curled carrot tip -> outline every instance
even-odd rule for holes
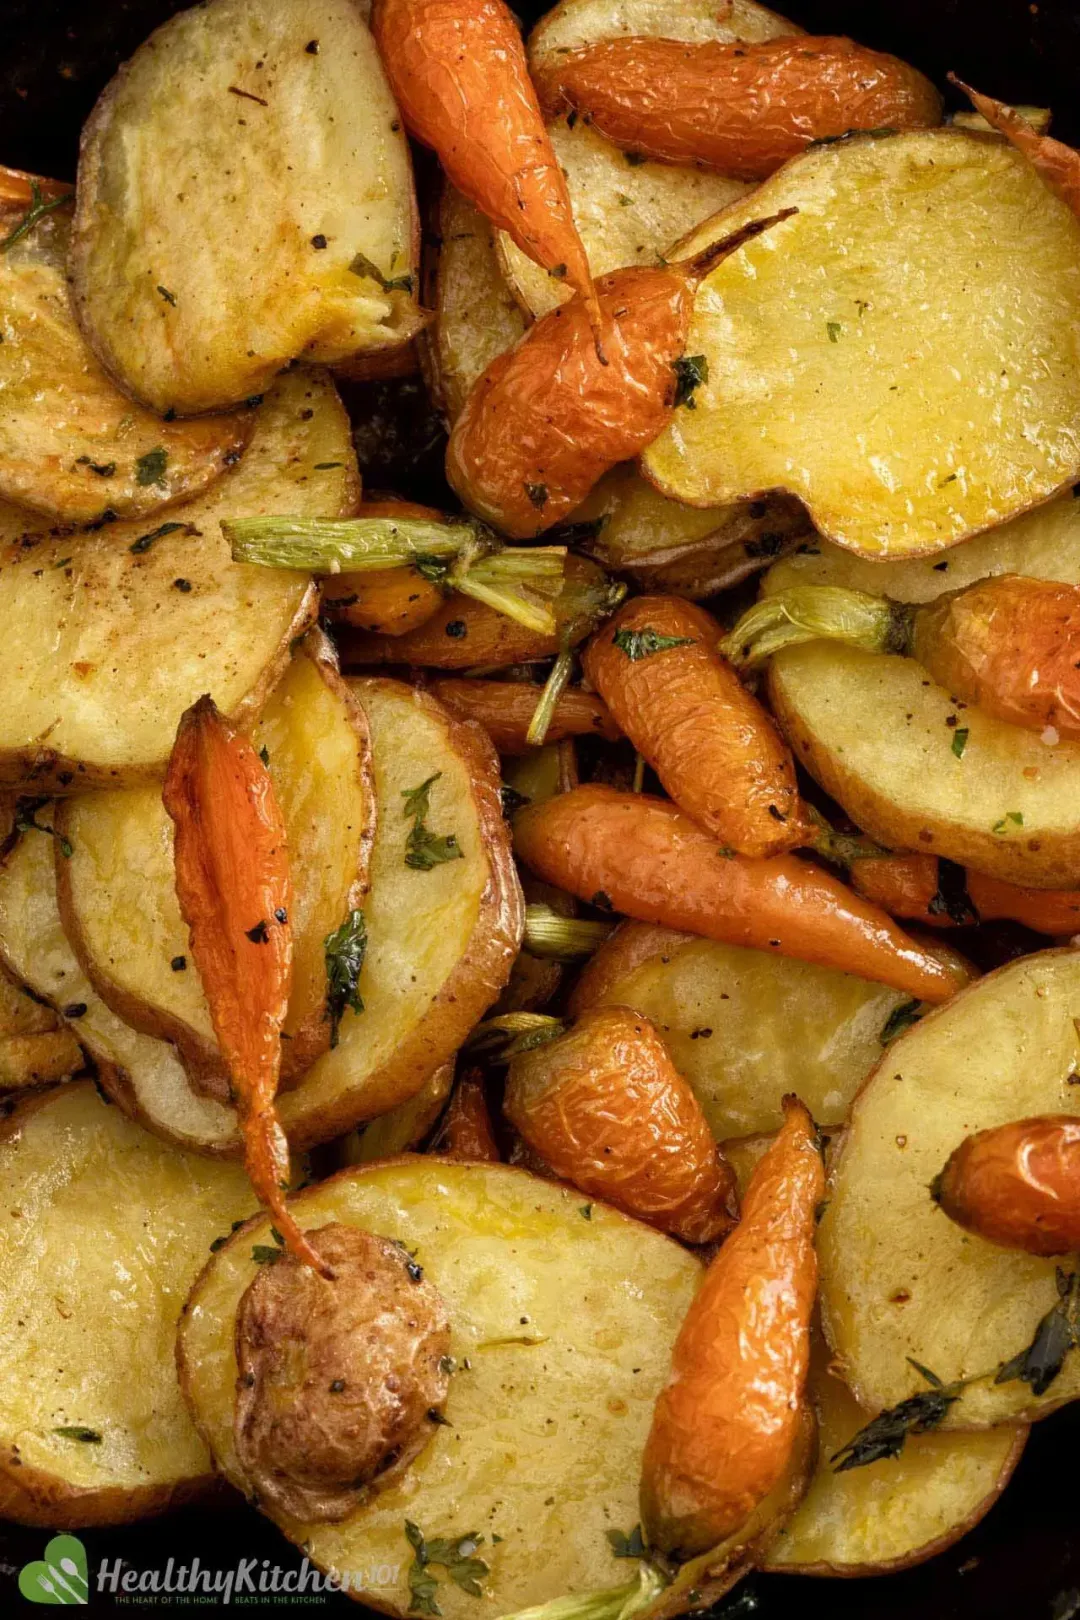
[[[283,1189],[289,1176],[288,1147],[274,1107],[280,1067],[281,1029],[286,1015],[292,975],[291,889],[284,823],[270,776],[248,738],[227,721],[207,694],[182,715],[163,788],[163,804],[174,825],[176,892],[208,1003],[215,1034],[230,1075],[245,1145],[245,1163],[255,1191],[273,1214],[284,1241],[297,1257],[327,1277],[330,1271],[304,1237],[286,1205]]]

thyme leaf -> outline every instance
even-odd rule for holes
[[[674,403],[675,407],[686,406],[691,409],[697,408],[693,396],[698,386],[708,381],[709,371],[707,357],[703,355],[684,356],[671,364],[675,374],[676,382]]]
[[[836,1473],[843,1472],[881,1460],[898,1456],[909,1436],[928,1432],[939,1427],[951,1406],[960,1396],[964,1387],[964,1381],[946,1385],[932,1371],[909,1358],[910,1362],[931,1387],[887,1409],[860,1430],[830,1458]]]
[[[944,915],[959,926],[978,923],[980,918],[968,894],[965,869],[956,863],[939,857],[938,866],[938,889],[927,906],[931,915]]]
[[[694,638],[665,636],[650,627],[645,627],[640,630],[622,628],[616,631],[612,639],[614,644],[634,663],[656,654],[676,647],[694,645]]]
[[[1041,1396],[1059,1374],[1070,1351],[1080,1343],[1080,1272],[1068,1274],[1058,1267],[1056,1274],[1059,1299],[1040,1321],[1031,1344],[999,1368],[994,1380],[995,1385],[1016,1380],[1028,1383],[1034,1395]]]
[[[168,457],[168,452],[163,446],[158,446],[138,458],[135,463],[135,473],[136,483],[142,487],[164,483]]]
[[[42,217],[70,202],[73,194],[68,192],[49,200],[45,200],[40,187],[36,180],[30,179],[31,201],[26,213],[7,236],[0,243],[0,253],[5,253],[32,230]]]
[[[80,1425],[65,1425],[53,1428],[52,1433],[67,1439],[89,1444],[101,1444],[103,1436],[100,1432],[92,1428]]]
[[[363,910],[351,910],[341,926],[323,939],[327,979],[326,1015],[331,1025],[331,1049],[338,1045],[340,1023],[346,1009],[358,1015],[365,1006],[357,988],[365,956],[367,943],[366,923]]]
[[[484,1538],[474,1531],[458,1537],[435,1537],[428,1540],[414,1522],[406,1519],[404,1533],[415,1555],[408,1571],[408,1580],[411,1596],[409,1612],[438,1616],[442,1612],[437,1602],[438,1582],[430,1572],[432,1566],[439,1566],[460,1589],[479,1599],[485,1595],[481,1583],[489,1572],[489,1565],[476,1554]]]
[[[879,1044],[886,1046],[922,1017],[922,1004],[916,1000],[910,1000],[897,1005],[889,1015],[879,1034]]]

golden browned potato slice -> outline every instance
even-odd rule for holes
[[[412,1097],[341,1139],[338,1162],[343,1166],[371,1163],[401,1154],[419,1145],[436,1124],[450,1094],[454,1078],[454,1064],[450,1062],[438,1068]]]
[[[65,1027],[52,1009],[40,1003],[0,970],[0,1089],[19,1089],[65,1079],[83,1067],[82,1051],[70,1028]]]
[[[589,962],[570,1001],[575,1015],[597,1005],[627,1005],[648,1018],[657,1026],[680,1073],[691,1083],[718,1139],[780,1129],[782,1096],[797,1092],[820,1125],[836,1125],[844,1120],[853,1095],[882,1054],[881,1038],[891,1014],[906,1001],[900,993],[831,969],[630,921],[621,925]]]
[[[65,210],[48,215],[0,257],[0,302],[5,320],[0,350],[0,496],[65,523],[88,523],[108,512],[134,517],[198,493],[238,459],[251,434],[254,419],[250,411],[193,422],[165,422],[121,393],[90,352],[71,311],[66,275],[70,217]],[[27,214],[23,205],[0,206],[0,236],[7,236]]]
[[[535,66],[549,54],[624,35],[657,36],[695,42],[753,42],[800,33],[802,29],[751,0],[731,0],[730,5],[718,5],[715,0],[682,0],[676,5],[670,0],[560,0],[535,29],[529,39],[530,62]]]
[[[1058,1300],[1054,1262],[995,1246],[964,1231],[947,1219],[931,1197],[930,1184],[956,1146],[972,1133],[1030,1115],[1080,1113],[1079,1089],[1070,1083],[1080,1066],[1080,952],[1052,951],[1025,958],[991,974],[913,1027],[893,1044],[858,1096],[833,1167],[818,1239],[823,1324],[840,1369],[860,1404],[874,1413],[928,1387],[908,1359],[921,1363],[945,1382],[974,1377],[944,1418],[946,1428],[980,1428],[1016,1418],[1033,1419],[1080,1395],[1080,1358],[1072,1354],[1040,1395],[1019,1378],[995,1384],[995,1371],[1031,1346],[1041,1319]]]
[[[0,504],[0,544],[14,548],[0,571],[0,609],[6,628],[0,649],[0,782],[44,791],[138,785],[163,774],[181,712],[207,691],[223,711],[244,724],[255,720],[285,666],[291,642],[308,624],[316,609],[316,593],[307,575],[233,564],[219,519],[268,513],[327,517],[352,516],[360,493],[347,417],[326,374],[298,369],[279,380],[258,413],[252,442],[237,467],[202,496],[157,518],[111,524],[92,533],[57,538],[22,510]]]
[[[526,322],[499,266],[491,223],[447,183],[442,192],[438,218],[438,252],[428,298],[435,311],[433,323],[421,337],[421,356],[430,392],[449,422],[455,421],[471,388],[490,363],[522,337]]]
[[[863,829],[886,845],[938,854],[1016,884],[1071,889],[1080,883],[1080,839],[1075,808],[1080,794],[1080,745],[1018,727],[958,703],[913,660],[873,654],[822,642],[783,651],[771,663],[768,685],[773,706],[799,758]],[[925,601],[989,575],[1015,572],[1080,584],[1080,505],[1070,495],[950,551],[936,568],[928,559],[876,564],[822,543],[819,555],[800,555],[776,564],[763,583],[765,595],[801,583],[828,584],[878,592],[902,601]]]
[[[699,169],[648,161],[626,154],[576,117],[572,123],[561,117],[548,125],[552,145],[567,182],[575,222],[595,277],[619,268],[639,264],[655,266],[673,244],[713,214],[742,198],[752,188],[746,183]],[[497,250],[502,273],[528,317],[539,318],[573,295],[571,289],[524,254],[504,231],[497,234]]]
[[[0,1128],[0,1511],[24,1523],[73,1528],[130,1522],[192,1499],[214,1484],[210,1456],[191,1422],[177,1384],[172,1342],[183,1299],[216,1241],[257,1202],[240,1167],[183,1154],[156,1140],[101,1099],[90,1082],[77,1082],[24,1102]]]
[[[163,807],[158,786],[77,796],[57,809],[56,831],[68,840],[73,854],[58,861],[59,899],[65,930],[88,976],[109,1006],[136,1030],[175,1042],[195,1087],[223,1101],[228,1099],[228,1078],[176,895],[172,824]],[[282,1081],[297,1080],[330,1043],[324,940],[364,901],[375,817],[366,716],[338,673],[330,644],[317,632],[311,633],[273,694],[252,737],[265,753],[287,831],[292,881],[293,972],[282,1055]]]
[[[817,528],[840,545],[883,559],[938,551],[1038,504],[1078,478],[1080,455],[1074,425],[1080,405],[1080,370],[1070,337],[1080,317],[1080,223],[1013,147],[962,130],[942,129],[854,139],[815,148],[793,160],[744,201],[700,229],[680,250],[699,248],[754,218],[791,206],[800,211],[724,261],[699,287],[686,353],[703,356],[710,375],[694,393],[695,410],[681,409],[643,457],[644,472],[666,493],[695,505],[711,505],[780,488],[803,499]]]
[[[407,1518],[428,1538],[482,1534],[484,1608],[499,1616],[562,1596],[634,1581],[635,1564],[614,1559],[606,1532],[635,1526],[640,1459],[656,1394],[665,1380],[674,1336],[701,1274],[700,1262],[679,1245],[597,1203],[583,1220],[580,1195],[509,1167],[411,1158],[348,1170],[291,1201],[305,1230],[339,1221],[402,1242],[447,1304],[455,1363],[442,1425],[406,1472],[339,1523],[304,1523],[274,1512],[274,1518],[319,1568],[368,1572],[349,1594],[396,1616],[409,1611],[412,1550],[404,1535]],[[233,1431],[236,1370],[233,1327],[238,1302],[255,1274],[252,1247],[269,1240],[267,1223],[256,1219],[213,1256],[190,1298],[177,1345],[181,1382],[195,1421],[226,1478],[245,1489]],[[445,1620],[470,1620],[477,1600],[430,1566]]]
[[[214,0],[179,14],[155,32],[106,88],[83,133],[72,253],[73,291],[81,322],[102,362],[135,397],[158,409],[194,414],[239,402],[266,388],[280,368],[298,356],[325,363],[405,345],[423,321],[416,301],[417,217],[406,138],[363,12],[356,0]]]

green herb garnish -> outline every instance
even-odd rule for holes
[[[409,293],[413,292],[413,278],[410,273],[394,278],[387,278],[381,271],[376,264],[363,254],[358,252],[348,266],[349,271],[358,276],[372,279],[385,293],[399,290]]]
[[[920,1020],[923,1014],[922,1004],[917,1000],[910,1000],[899,1004],[893,1009],[882,1028],[878,1039],[882,1046],[887,1046],[912,1025]]]
[[[177,303],[176,295],[159,283],[155,289],[161,297],[171,306],[175,307]]]
[[[73,193],[67,192],[53,199],[46,201],[36,180],[30,179],[31,199],[27,212],[8,235],[0,243],[0,253],[6,252],[33,229],[41,218],[71,201]]]
[[[402,814],[405,819],[413,819],[413,826],[406,839],[405,865],[417,870],[429,871],[437,865],[465,857],[457,841],[456,834],[436,835],[426,826],[426,819],[430,811],[430,789],[443,773],[437,772],[417,787],[402,792],[405,803]]]
[[[838,342],[842,329],[841,323],[834,321],[827,321],[826,328],[829,342],[834,344]]]
[[[1059,1374],[1069,1352],[1080,1344],[1080,1273],[1067,1273],[1057,1267],[1056,1278],[1059,1300],[1041,1320],[1031,1344],[1024,1350],[1000,1367],[994,1379],[995,1384],[1018,1380],[1027,1383],[1035,1396],[1041,1396]]]
[[[46,798],[21,799],[17,802],[14,820],[14,832],[20,835],[31,830],[40,832],[56,839],[62,855],[66,859],[71,859],[73,855],[73,846],[68,838],[57,833],[53,826],[39,823],[36,819],[36,813],[44,805],[50,801]]]
[[[674,403],[675,407],[684,406],[691,409],[697,408],[693,396],[698,386],[708,381],[709,371],[707,358],[703,355],[682,356],[671,364],[675,374],[676,384]]]
[[[92,1428],[80,1425],[66,1425],[53,1428],[52,1433],[64,1438],[88,1444],[101,1444],[103,1436],[100,1432]]]
[[[252,1258],[254,1262],[261,1265],[266,1264],[275,1264],[282,1256],[283,1252],[281,1248],[271,1245],[254,1245],[252,1249]]]
[[[367,938],[365,918],[362,910],[352,910],[339,928],[323,939],[327,978],[326,1015],[331,1025],[331,1049],[338,1045],[340,1022],[347,1008],[355,1014],[361,1013],[365,1007],[357,987],[366,952]]]
[[[1007,812],[1004,817],[993,826],[992,830],[996,835],[1006,830],[1009,824],[1022,827],[1024,824],[1023,812]]]
[[[676,647],[694,645],[694,638],[664,636],[651,627],[646,627],[640,630],[623,628],[616,631],[612,639],[614,644],[633,662],[639,662],[645,658]]]
[[[629,1534],[613,1529],[607,1531],[606,1536],[614,1556],[618,1558],[642,1558],[647,1554],[642,1534],[641,1526],[637,1524]]]
[[[168,453],[164,447],[158,446],[138,458],[135,463],[135,471],[136,483],[141,487],[165,483],[165,474],[168,461]]]
[[[415,1555],[408,1571],[408,1580],[411,1596],[409,1612],[438,1616],[442,1612],[437,1601],[438,1582],[430,1572],[432,1566],[439,1566],[459,1588],[478,1599],[484,1596],[481,1582],[489,1573],[489,1565],[476,1554],[484,1538],[475,1531],[456,1538],[442,1537],[427,1539],[416,1524],[406,1518],[404,1530],[405,1536]]]
[[[908,1436],[922,1434],[938,1428],[965,1386],[963,1381],[947,1385],[930,1370],[908,1356],[909,1362],[931,1387],[887,1409],[860,1430],[830,1458],[837,1473],[846,1471],[899,1455]]]
[[[969,728],[957,728],[953,734],[951,744],[951,751],[957,759],[962,759],[969,736]]]
[[[979,923],[980,918],[968,894],[965,868],[944,858],[938,858],[938,887],[927,908],[932,916],[944,915],[959,926]]]
[[[192,525],[174,521],[162,523],[158,528],[141,536],[129,546],[129,551],[134,554],[145,554],[157,540],[180,530],[185,530],[190,533],[194,531]]]

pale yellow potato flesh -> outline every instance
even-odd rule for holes
[[[750,0],[731,0],[730,6],[711,0],[637,0],[560,0],[535,29],[529,39],[530,62],[535,65],[553,53],[624,35],[655,36],[701,43],[715,40],[727,43],[754,42],[803,32],[796,25]]]
[[[257,414],[253,439],[238,465],[201,496],[165,514],[176,529],[148,540],[160,526],[154,518],[113,523],[90,533],[57,537],[21,509],[0,505],[0,544],[16,548],[0,573],[0,609],[7,629],[0,646],[0,783],[41,792],[138,785],[162,777],[180,716],[200,696],[209,691],[222,711],[245,725],[254,722],[288,660],[290,643],[307,626],[317,607],[314,587],[306,574],[233,564],[219,524],[222,518],[272,514],[349,517],[359,501],[359,483],[346,414],[327,375],[299,368],[278,381]]]
[[[584,1221],[579,1193],[507,1167],[411,1158],[348,1170],[290,1201],[304,1230],[342,1221],[403,1242],[447,1303],[456,1366],[445,1408],[447,1420],[404,1474],[339,1524],[307,1524],[273,1515],[291,1540],[303,1542],[314,1565],[339,1571],[387,1570],[385,1583],[363,1582],[351,1595],[394,1614],[406,1614],[410,1599],[404,1519],[413,1520],[427,1537],[483,1534],[485,1610],[497,1616],[568,1594],[632,1582],[637,1565],[614,1559],[605,1532],[637,1524],[640,1461],[655,1398],[667,1376],[672,1343],[703,1270],[698,1259],[671,1241],[597,1203]],[[239,1232],[211,1261],[190,1297],[177,1345],[181,1382],[195,1420],[221,1471],[243,1490],[245,1482],[232,1439],[236,1366],[232,1330],[238,1301],[255,1273],[251,1247],[269,1240],[267,1223],[258,1220]],[[438,1602],[446,1620],[471,1620],[478,1600],[439,1577]]]
[[[989,975],[915,1025],[892,1045],[858,1097],[830,1173],[825,1212],[818,1229],[822,1323],[843,1376],[861,1405],[875,1413],[927,1387],[907,1357],[929,1368],[946,1383],[983,1374],[946,1413],[944,1428],[981,1428],[1013,1419],[1033,1419],[1080,1395],[1080,1360],[1071,1355],[1047,1390],[1038,1398],[1024,1382],[992,1383],[997,1367],[1029,1347],[1042,1316],[1056,1303],[1055,1262],[993,1245],[952,1223],[932,1200],[929,1186],[955,1148],[972,1133],[1038,1114],[1080,1114],[1080,1089],[1069,1083],[1080,1065],[1080,952],[1051,951],[1024,958]]]
[[[181,1153],[156,1140],[101,1099],[90,1082],[76,1082],[28,1101],[0,1128],[0,1496],[6,1512],[33,1524],[65,1527],[128,1522],[184,1501],[213,1485],[210,1456],[187,1413],[177,1382],[173,1349],[177,1323],[188,1290],[208,1257],[210,1244],[257,1205],[241,1167]],[[57,1431],[83,1427],[101,1438],[84,1442]]]
[[[151,36],[106,88],[83,132],[72,253],[73,293],[81,323],[100,359],[132,395],[160,411],[195,414],[237,403],[265,389],[284,365],[300,356],[323,364],[401,346],[415,334],[423,318],[416,302],[417,216],[406,136],[361,7],[352,0],[216,0],[173,17]]]
[[[567,182],[574,218],[594,278],[633,264],[655,267],[674,243],[712,215],[744,197],[752,188],[748,184],[698,168],[631,159],[582,120],[559,118],[548,125],[553,149]],[[497,250],[504,277],[528,316],[538,318],[572,297],[572,289],[531,260],[502,230],[497,234]]]
[[[681,409],[643,457],[643,470],[664,492],[693,504],[712,505],[775,488],[800,497],[819,531],[849,549],[884,558],[935,552],[1047,500],[1080,474],[1080,223],[1012,146],[962,130],[943,129],[855,139],[810,149],[680,246],[695,251],[747,222],[793,206],[799,212],[724,260],[699,287],[685,352],[705,355],[710,377],[695,391],[695,410]]]
[[[293,937],[292,981],[282,1049],[282,1078],[296,1080],[329,1045],[330,1028],[326,1015],[325,939],[363,902],[375,815],[365,716],[338,673],[329,644],[315,632],[295,655],[251,736],[256,747],[264,751],[285,824],[293,894],[290,912]],[[228,1077],[176,894],[172,824],[157,786],[78,796],[58,808],[57,828],[71,842],[72,858],[59,862],[60,903],[66,930],[85,969],[108,1004],[135,1029],[175,1042],[195,1086],[224,1101],[228,1096]]]
[[[449,1097],[454,1078],[454,1064],[448,1063],[437,1069],[412,1097],[342,1138],[339,1147],[339,1162],[342,1166],[365,1164],[392,1157],[417,1147],[434,1127]]]
[[[250,437],[254,419],[249,411],[191,422],[166,422],[122,393],[90,352],[71,311],[66,274],[69,233],[69,214],[65,209],[45,216],[0,258],[0,496],[64,523],[87,523],[109,512],[122,516],[142,515],[199,492],[236,461]],[[25,206],[0,207],[0,236],[6,236],[26,216]]]
[[[456,419],[472,386],[492,362],[521,338],[525,330],[525,319],[499,265],[491,223],[447,183],[443,187],[438,220],[439,248],[429,299],[434,308],[434,321],[421,338],[421,354],[429,389],[450,424]]]
[[[797,1092],[821,1126],[842,1123],[854,1094],[882,1055],[881,1034],[892,1012],[907,999],[895,991],[825,967],[628,922],[599,950],[572,1005],[576,1015],[596,1005],[626,1005],[655,1023],[680,1074],[691,1084],[718,1140],[780,1129],[783,1095]],[[633,966],[635,940],[643,939],[647,956]],[[609,975],[606,960],[616,964]]]

